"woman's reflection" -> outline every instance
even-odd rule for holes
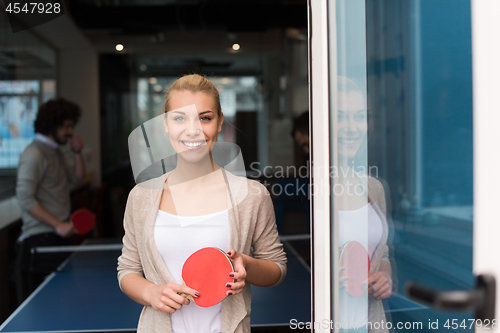
[[[387,207],[384,188],[374,169],[367,166],[367,135],[369,122],[365,100],[365,93],[350,79],[339,76],[337,101],[338,111],[337,127],[338,149],[338,165],[334,175],[335,179],[333,191],[336,198],[335,202],[338,208],[338,238],[340,246],[340,265],[339,318],[343,328],[351,331],[368,332],[387,332],[379,323],[386,322],[382,300],[391,296],[392,286],[392,272],[387,243],[388,236]]]

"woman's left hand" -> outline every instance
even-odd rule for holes
[[[227,291],[227,295],[235,295],[241,293],[243,290],[245,285],[245,281],[247,274],[245,264],[244,255],[239,253],[232,249],[227,252],[227,256],[231,259],[234,268],[234,272],[229,274],[228,282],[232,277],[236,282],[229,282],[225,286],[231,289]]]
[[[388,273],[381,271],[379,271],[372,274],[368,277],[368,287],[369,285],[368,293],[373,295],[374,299],[381,300],[390,297],[392,289],[392,280]]]

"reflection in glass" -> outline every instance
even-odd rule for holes
[[[393,289],[390,296],[382,302],[383,308],[375,307],[372,295],[368,295],[365,303],[347,298],[338,290],[340,319],[350,320],[353,311],[367,311],[365,318],[370,322],[384,317],[374,313],[381,310],[387,321],[386,327],[362,327],[366,331],[407,331],[432,332],[445,329],[453,319],[461,325],[473,317],[471,313],[449,312],[439,311],[409,299],[404,288],[407,281],[414,281],[436,289],[470,289],[474,282],[472,271],[472,161],[472,91],[470,2],[465,0],[405,1],[389,0],[361,1],[341,1],[336,6],[337,66],[335,76],[347,77],[356,83],[368,107],[366,121],[366,141],[359,146],[355,140],[361,131],[354,118],[344,118],[346,109],[358,103],[352,94],[350,98],[335,86],[336,99],[332,104],[332,147],[339,145],[335,152],[339,167],[358,168],[362,165],[366,170],[368,206],[378,199],[379,216],[383,226],[382,239],[386,238],[387,242]],[[333,188],[334,208],[338,215],[338,247],[350,239],[345,238],[345,225],[364,222],[356,231],[369,239],[378,237],[375,229],[370,227],[370,215],[352,217],[355,210],[363,207],[361,199],[347,194],[339,195]],[[340,172],[333,184],[345,183],[345,173]],[[464,331],[472,331],[469,325],[464,325]],[[374,261],[372,256],[370,270],[372,274]],[[352,149],[345,149],[351,143]]]
[[[335,208],[338,218],[338,228],[335,232],[338,240],[340,269],[338,297],[339,297],[338,326],[345,330],[354,329],[366,332],[373,324],[387,321],[382,301],[391,295],[393,283],[392,272],[387,243],[389,231],[386,213],[385,191],[376,171],[367,167],[366,159],[369,122],[367,111],[365,94],[354,81],[340,75],[337,79],[336,131],[337,149],[338,165],[333,165],[332,175],[334,179],[333,192]]]

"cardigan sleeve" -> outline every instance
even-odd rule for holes
[[[122,253],[118,260],[118,279],[121,289],[121,281],[124,276],[130,273],[135,273],[144,276],[142,264],[140,258],[136,240],[136,227],[134,223],[134,196],[135,192],[134,189],[130,192],[127,202],[124,217],[124,227],[125,233],[123,239]]]
[[[392,245],[392,237],[389,236],[393,234],[392,225],[392,221],[390,216],[391,212],[390,198],[390,194],[388,185],[381,178],[377,178],[378,195],[377,196],[379,199],[378,205],[384,215],[385,220],[386,224],[386,228],[388,229],[388,239],[384,245],[382,254],[381,259],[388,262],[392,264],[390,257],[390,248],[388,247]]]
[[[262,195],[258,196],[261,198],[258,209],[256,225],[252,241],[253,252],[252,254],[254,258],[272,261],[277,264],[281,271],[280,279],[273,286],[280,284],[284,279],[286,275],[287,269],[286,265],[287,261],[286,254],[283,249],[283,245],[280,241],[276,224],[275,214],[273,204],[269,192],[263,185],[259,184]]]
[[[382,255],[380,260],[382,260],[386,261],[390,263],[389,254],[389,249],[387,245],[383,245],[384,248],[383,249]]]

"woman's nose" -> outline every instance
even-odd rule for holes
[[[186,134],[190,136],[196,136],[200,134],[201,132],[201,125],[199,121],[192,121],[194,122],[189,122],[189,123],[186,129]]]
[[[346,117],[346,119],[344,120],[342,128],[346,131],[353,132],[354,132],[357,130],[355,122],[353,118],[354,117]]]

